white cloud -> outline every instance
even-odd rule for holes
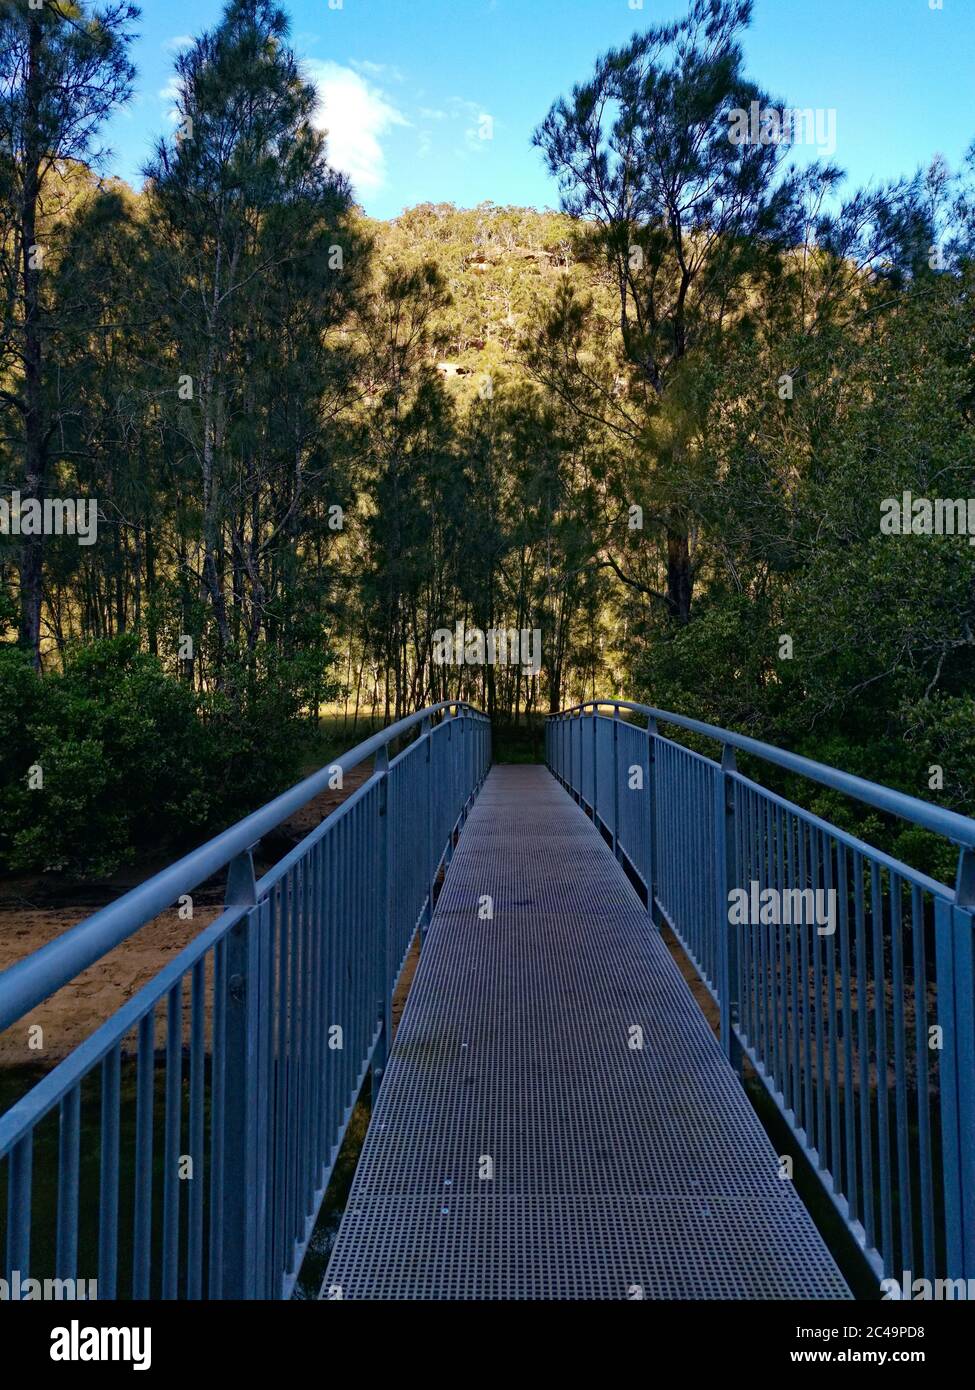
[[[405,77],[402,71],[394,65],[379,64],[366,60],[351,60],[351,66],[368,77],[377,78],[385,78],[398,82],[403,82]]]
[[[169,108],[166,112],[166,119],[175,125],[180,119],[179,103],[182,97],[183,87],[182,79],[174,74],[169,79],[164,87],[158,91],[158,96],[163,102],[170,103]]]
[[[176,52],[192,46],[194,42],[193,37],[188,35],[179,35],[170,38],[163,43],[163,48],[167,51]]]
[[[359,193],[376,191],[385,182],[385,158],[380,139],[396,126],[406,126],[411,123],[386,97],[359,72],[331,61],[305,60],[304,67],[307,78],[316,88],[320,98],[315,120],[316,127],[327,132],[329,162],[348,175]]]

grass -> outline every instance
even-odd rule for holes
[[[305,775],[327,764],[335,758],[351,750],[383,727],[383,719],[360,716],[354,727],[351,718],[346,720],[343,714],[321,714],[316,726],[308,725],[301,741],[301,758],[303,771]]]

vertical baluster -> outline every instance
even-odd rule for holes
[[[614,857],[619,859],[620,842],[619,829],[619,706],[614,704],[612,722],[612,748],[611,757],[612,779],[612,846]]]
[[[32,1196],[33,1130],[31,1130],[10,1149],[8,1164],[7,1225],[7,1272],[12,1280],[18,1273],[23,1284],[30,1276]]]
[[[787,928],[781,920],[775,931],[774,972],[774,991],[776,1026],[775,1030],[776,1046],[776,1083],[786,1109],[790,1106],[788,1050],[788,1027],[787,1023],[788,1005],[785,943],[787,936]],[[786,885],[784,866],[784,834],[785,812],[777,804],[774,808],[774,845],[775,885],[781,903]]]
[[[838,844],[837,888],[838,928],[840,935],[840,955],[843,1041],[843,1106],[845,1141],[845,1174],[843,1187],[849,1201],[851,1218],[862,1220],[862,1203],[857,1177],[856,1150],[856,1131],[854,1111],[855,1078],[853,1052],[851,956],[849,934],[849,881],[846,845]]]
[[[975,1279],[975,1144],[971,1141],[975,1126],[975,851],[963,848],[959,853],[954,902],[939,896],[935,905],[937,993],[938,1020],[944,1031],[939,1076],[947,1274],[951,1279]]]
[[[221,1168],[214,1198],[222,1204],[219,1298],[254,1298],[258,1280],[257,1213],[266,1200],[257,1165],[257,1106],[266,1104],[267,1098],[258,1095],[257,1074],[258,1030],[260,988],[259,955],[259,920],[256,912],[247,910],[226,937],[227,946],[224,1009],[224,1031]],[[252,851],[247,851],[233,860],[228,869],[226,903],[228,907],[254,908],[256,897]]]
[[[828,1081],[826,1074],[825,1049],[825,1012],[823,1004],[824,982],[822,940],[815,922],[814,911],[807,926],[812,944],[813,968],[813,1014],[816,1066],[815,1080],[816,1098],[816,1126],[815,1145],[821,1166],[825,1168],[829,1161],[826,1113]],[[822,835],[818,828],[811,827],[809,836],[810,850],[811,886],[814,902],[821,885]]]
[[[167,994],[167,1028],[165,1062],[165,1108],[163,1192],[162,1291],[162,1299],[171,1300],[178,1298],[180,1193],[182,1182],[179,1172],[182,1108],[182,980]]]
[[[734,1032],[738,1022],[738,957],[739,941],[738,930],[729,923],[729,891],[738,884],[738,870],[735,851],[736,839],[734,774],[736,769],[734,750],[726,744],[722,749],[721,772],[715,783],[714,835],[716,851],[715,860],[717,875],[717,921],[718,939],[723,942],[720,997],[721,1011],[721,1040],[725,1054],[737,1070],[741,1064],[741,1049]]]
[[[390,777],[388,760],[383,749],[382,756],[377,759],[376,770],[381,775],[375,798],[376,812],[374,843],[376,856],[374,882],[376,887],[375,922],[376,951],[379,983],[376,1006],[381,1033],[373,1064],[374,1102],[383,1077],[391,1045],[392,1029],[392,988],[393,958],[389,904],[389,863],[391,836],[389,809],[389,791]]]
[[[810,954],[808,929],[803,920],[804,914],[800,914],[800,923],[793,924],[794,933],[798,935],[798,944],[800,967],[800,993],[804,1106],[803,1123],[808,1147],[815,1147],[815,1130],[813,1104],[812,1035],[810,1020],[811,1013],[810,984]],[[798,869],[798,888],[805,889],[808,880],[806,826],[800,818],[797,823],[799,846],[797,865]]]
[[[117,1250],[119,1177],[120,1045],[116,1044],[106,1055],[101,1064],[98,1271],[98,1292],[102,1299],[115,1299],[117,1291]]]
[[[739,929],[740,935],[739,955],[741,980],[740,1009],[742,1026],[752,1047],[759,1050],[757,991],[755,985],[756,936],[759,930],[759,922],[754,920],[751,905],[751,884],[758,881],[756,858],[756,802],[751,789],[743,787],[741,791],[741,808],[743,827],[741,886],[748,892],[749,905],[746,925]]]
[[[300,1025],[299,1004],[301,961],[301,940],[295,900],[287,878],[281,881],[281,901],[283,917],[286,921],[289,947],[289,968],[287,1018],[287,1143],[288,1151],[286,1169],[286,1224],[287,1240],[285,1258],[290,1265],[292,1245],[297,1238],[299,1218],[297,1189],[298,1155],[297,1121],[299,1101],[299,1029]]]
[[[656,720],[651,716],[648,720],[646,753],[647,761],[647,874],[648,903],[651,919],[660,927],[662,920],[657,903],[658,883],[658,849],[656,803],[657,755],[659,743]]]
[[[333,829],[329,828],[320,844],[321,855],[319,923],[322,945],[322,1080],[323,1096],[320,1139],[324,1167],[328,1169],[331,1165],[336,1121],[335,1050],[332,1044],[338,1037],[331,1031],[335,1021],[334,989],[337,971],[335,953],[334,907]]]
[[[191,1031],[190,1046],[189,1151],[192,1164],[192,1178],[190,1182],[187,1233],[187,1297],[193,1301],[202,1298],[204,1195],[204,1138],[206,1053],[205,1048],[206,961],[202,959],[194,963],[191,980]]]
[[[784,933],[784,938],[789,969],[790,1015],[790,1032],[791,1108],[796,1127],[802,1127],[803,1103],[801,1052],[802,1043],[800,1005],[801,955],[800,936],[793,923]],[[786,850],[786,882],[790,888],[798,884],[799,870],[798,821],[793,812],[788,812],[786,824],[787,839]]]
[[[907,1055],[905,1009],[905,986],[903,962],[903,881],[899,874],[890,872],[891,928],[891,970],[895,1085],[895,1110],[897,1130],[897,1167],[901,1269],[914,1269],[911,1154],[910,1147],[910,1117],[907,1099]]]
[[[777,914],[774,910],[761,915],[756,931],[758,964],[755,981],[758,1007],[759,1057],[768,1072],[771,1050],[771,1019],[769,1010],[768,989],[770,961],[771,922],[761,920],[762,916],[774,918]],[[752,790],[755,806],[757,878],[764,890],[772,886],[769,861],[768,844],[767,803],[759,791]]]
[[[826,992],[829,1058],[829,1113],[831,1173],[835,1190],[842,1191],[841,1159],[840,1097],[838,1051],[838,1025],[835,934],[838,914],[829,910],[835,894],[833,879],[833,849],[831,837],[823,835],[823,888],[827,919],[826,944]]]
[[[287,1220],[288,1168],[290,1115],[288,1101],[290,1066],[288,1039],[288,1009],[290,970],[290,948],[287,917],[280,880],[272,889],[269,899],[270,920],[269,929],[275,944],[276,967],[275,976],[275,1012],[274,1023],[276,1028],[274,1098],[275,1132],[273,1206],[272,1213],[275,1268],[283,1271],[287,1264]]]
[[[886,984],[883,904],[880,866],[875,863],[871,863],[871,899],[874,957],[874,1012],[877,1067],[878,1137],[878,1167],[880,1183],[880,1208],[881,1248],[885,1275],[891,1274],[894,1266],[894,1255],[892,1229],[891,1162],[889,1135]]]
[[[427,901],[423,920],[420,930],[420,950],[422,947],[425,933],[423,928],[428,926],[432,920],[434,896],[434,882],[436,874],[436,856],[433,803],[433,767],[431,723],[428,717],[423,720],[421,727],[421,735],[424,745],[423,757],[424,770],[425,803],[422,822],[425,826],[425,843],[423,853],[423,861],[427,866]]]
[[[301,1058],[301,1121],[299,1135],[299,1158],[298,1240],[304,1242],[304,1225],[311,1213],[314,1192],[312,1154],[313,1089],[317,1088],[318,1079],[313,1070],[313,1008],[315,977],[315,959],[311,910],[311,857],[307,853],[294,867],[294,891],[299,902],[302,945],[300,1052]]]
[[[860,1160],[862,1176],[862,1191],[861,1218],[869,1245],[876,1246],[876,1202],[873,1177],[873,1133],[869,1031],[869,975],[867,929],[864,896],[864,866],[862,854],[854,850],[853,858],[857,988],[857,1028],[859,1063],[859,1096]],[[878,1088],[881,1083],[878,1070]]]
[[[80,1127],[81,1092],[79,1082],[61,1100],[59,1142],[57,1225],[56,1234],[56,1277],[65,1280],[75,1280],[77,1276],[78,1244]]]
[[[912,994],[915,1010],[915,1040],[917,1075],[919,1181],[919,1202],[921,1214],[923,1277],[933,1278],[935,1274],[935,1235],[929,1070],[931,1063],[931,1051],[928,1038],[927,973],[925,938],[925,906],[924,889],[915,885],[912,889],[911,925],[913,953],[913,985]]]
[[[136,1299],[148,1299],[151,1295],[152,1238],[152,1174],[154,1086],[154,1011],[150,1010],[140,1021],[138,1030],[135,1162],[135,1200],[133,1238],[133,1275],[132,1296]]]
[[[214,965],[211,1079],[211,1111],[210,1134],[211,1149],[210,1182],[209,1295],[214,1299],[220,1298],[223,1274],[224,1225],[223,1198],[226,1167],[224,1153],[226,1110],[225,1100],[226,1092],[227,1012],[229,939],[225,936],[217,942],[214,952]]]
[[[323,892],[324,850],[321,838],[310,851],[311,864],[310,911],[313,951],[312,1029],[313,1033],[313,1100],[310,1141],[312,1170],[311,1179],[311,1192],[317,1194],[322,1182],[327,1153],[323,1139],[326,1077],[325,955],[324,928],[322,906]]]

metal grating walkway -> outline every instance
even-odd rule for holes
[[[645,909],[598,832],[544,767],[493,768],[461,836],[427,938],[366,1141],[322,1292],[347,1299],[674,1298],[775,1299],[849,1297],[849,1291],[790,1182],[780,1180],[774,1150]],[[479,901],[493,899],[493,920],[480,919]],[[643,1049],[630,1047],[631,1027],[643,1028]]]

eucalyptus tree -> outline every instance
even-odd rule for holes
[[[59,312],[49,288],[67,219],[79,189],[78,165],[98,166],[104,152],[97,145],[98,132],[111,112],[130,97],[134,73],[128,52],[139,10],[127,0],[108,0],[97,5],[84,0],[44,0],[40,5],[14,0],[0,0],[0,417],[3,423],[3,458],[13,472],[24,500],[40,499],[51,485],[60,422],[71,403],[64,398],[65,382],[54,354]],[[19,639],[40,669],[45,538],[41,533],[24,536],[19,563]]]
[[[379,660],[387,670],[385,697],[386,714],[401,714],[431,680],[426,669],[429,625],[420,610],[425,597],[428,617],[434,604],[445,600],[450,589],[435,581],[443,551],[443,532],[454,514],[446,495],[453,472],[451,464],[453,413],[440,377],[430,359],[431,328],[451,299],[437,265],[425,260],[418,264],[392,265],[378,280],[356,320],[361,344],[361,382],[368,413],[365,425],[370,471],[364,494],[369,561],[363,580],[369,626]]]
[[[768,95],[745,76],[739,37],[751,18],[751,0],[693,0],[686,18],[653,26],[598,60],[593,77],[555,104],[534,137],[560,187],[563,209],[584,224],[584,254],[603,267],[614,292],[619,367],[594,362],[586,350],[587,307],[569,287],[530,346],[529,365],[560,397],[627,446],[642,471],[650,521],[659,525],[666,550],[662,591],[627,574],[608,545],[608,558],[620,577],[662,603],[670,617],[684,624],[690,615],[695,574],[692,515],[685,479],[695,466],[693,438],[699,403],[683,380],[699,361],[718,351],[724,334],[747,325],[749,299],[760,276],[774,269],[776,255],[795,235],[800,178],[785,167],[787,141],[737,138],[741,113],[775,110]]]
[[[220,673],[230,648],[253,651],[261,634],[279,642],[309,513],[322,506],[329,472],[324,431],[336,400],[348,387],[349,364],[333,335],[349,313],[366,270],[367,248],[353,226],[351,192],[346,178],[329,167],[324,135],[315,127],[317,95],[288,44],[288,19],[274,0],[229,0],[220,24],[178,55],[176,62],[177,109],[174,139],[160,141],[147,171],[148,231],[155,253],[156,290],[170,357],[158,389],[174,448],[195,477],[201,546],[200,587],[213,623],[213,670]]]

